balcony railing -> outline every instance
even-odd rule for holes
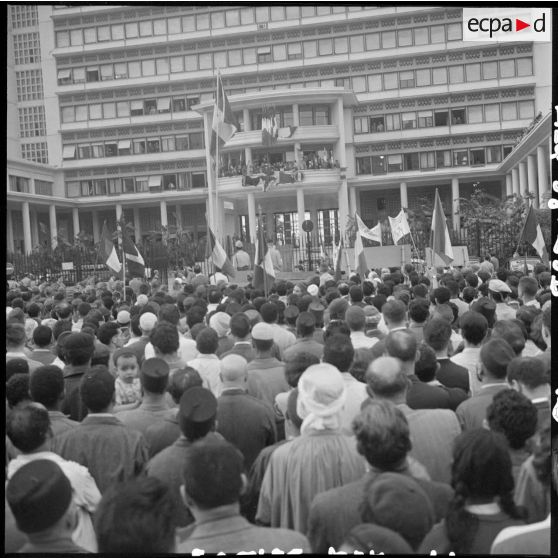
[[[220,177],[218,180],[218,188],[220,192],[239,190],[245,187],[258,187],[263,191],[270,189],[289,187],[291,185],[313,185],[318,184],[322,186],[331,183],[337,183],[340,179],[340,169],[334,168],[332,169],[301,170],[285,172],[281,171],[276,171],[272,174],[266,175],[262,173],[249,176],[238,175],[227,177]]]

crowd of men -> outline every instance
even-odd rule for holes
[[[558,480],[558,469],[551,457],[551,313],[550,272],[540,264],[529,274],[477,266],[420,273],[409,264],[400,269],[379,269],[337,281],[327,266],[305,282],[276,281],[269,292],[220,280],[212,286],[197,274],[170,287],[148,280],[97,282],[93,278],[73,287],[25,279],[7,285],[6,330],[6,450],[5,551],[14,552],[190,553],[197,549],[210,553],[291,551],[367,553],[550,554],[550,495]]]

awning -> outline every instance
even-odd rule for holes
[[[71,76],[71,70],[69,69],[62,69],[58,71],[58,79],[69,79]]]
[[[268,47],[259,47],[257,50],[257,54],[271,54],[271,48],[270,46]]]
[[[76,146],[74,145],[65,145],[63,148],[63,159],[73,159],[75,158]]]
[[[110,65],[101,65],[100,70],[101,76],[106,77],[112,77],[113,75],[113,68],[112,64],[108,64]]]
[[[150,176],[148,182],[148,186],[149,188],[160,187],[161,185],[162,175],[157,175],[153,176]]]
[[[170,97],[166,97],[168,98],[161,98],[157,99],[157,110],[160,111],[166,111],[170,110]]]
[[[139,100],[133,100],[135,101],[131,101],[131,110],[137,110],[142,109],[143,111],[143,101]]]
[[[118,143],[118,149],[130,149],[131,145],[131,140],[127,139],[129,140],[119,140]]]

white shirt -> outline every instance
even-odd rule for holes
[[[377,338],[373,338],[367,337],[363,331],[352,331],[350,334],[351,341],[354,349],[365,348],[369,349],[376,344],[380,340]]]
[[[481,347],[465,347],[463,351],[451,357],[449,360],[456,364],[464,367],[468,369],[470,391],[472,396],[478,393],[481,388],[481,382],[478,380],[477,373],[480,369],[480,353]]]
[[[187,362],[188,365],[197,370],[201,377],[203,382],[203,387],[211,390],[215,397],[219,397],[223,388],[222,382],[220,378],[221,364],[219,358],[214,354],[199,354],[196,358]]]
[[[197,357],[198,353],[196,343],[193,339],[188,339],[181,335],[179,335],[179,347],[177,352],[179,357],[186,362],[193,359]],[[148,343],[145,348],[144,355],[145,359],[156,357],[153,345],[150,343]]]
[[[349,436],[353,436],[354,434],[352,430],[352,422],[356,415],[360,413],[362,402],[368,398],[368,394],[366,390],[366,384],[358,381],[348,372],[342,372],[344,382],[346,391],[346,399],[344,407],[341,414],[341,425],[342,433]]]

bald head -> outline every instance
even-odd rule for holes
[[[409,329],[403,329],[390,332],[385,340],[385,348],[387,353],[390,357],[394,357],[405,363],[414,363],[416,359],[417,347],[417,341],[415,336]]]
[[[369,366],[365,376],[369,391],[377,399],[388,399],[397,403],[405,401],[405,397],[408,384],[408,379],[403,369],[402,362],[398,359],[390,356],[376,358]]]
[[[247,372],[247,361],[243,356],[232,354],[225,357],[221,360],[221,376],[222,380],[225,385],[237,385],[245,383]]]

